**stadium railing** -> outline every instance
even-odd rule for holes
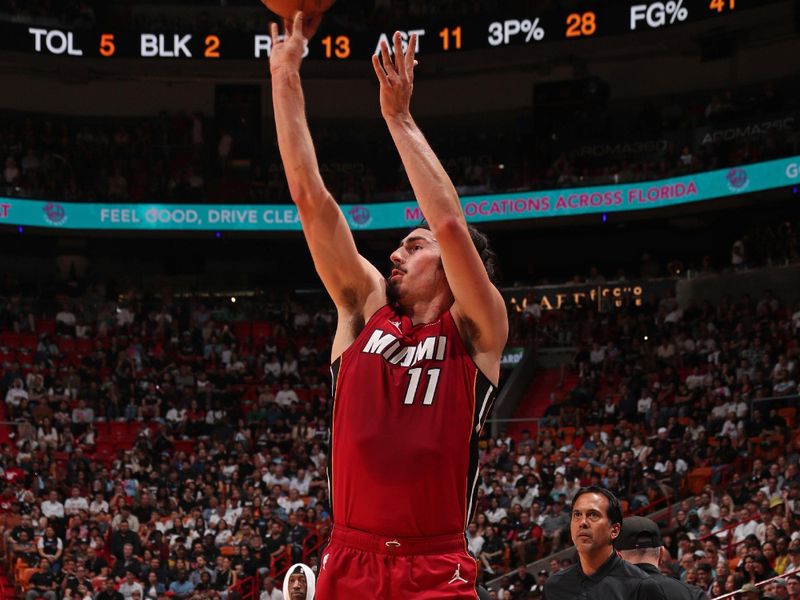
[[[233,594],[238,596],[240,600],[258,600],[259,596],[260,578],[256,575],[245,578],[231,586],[227,590],[227,598],[231,598]]]

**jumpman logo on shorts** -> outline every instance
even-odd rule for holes
[[[459,582],[468,583],[460,574],[460,563],[458,563],[453,576],[449,582],[447,583],[450,585],[455,584],[453,583]]]

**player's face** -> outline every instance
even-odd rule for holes
[[[292,574],[289,579],[289,585],[288,587],[291,600],[306,600],[307,586],[306,578],[304,574]]]
[[[439,246],[437,241],[430,230],[419,228],[413,231],[401,241],[400,245],[391,255],[392,268],[388,281],[391,295],[400,301],[421,299],[428,295],[433,296],[442,282],[446,285]]]
[[[614,539],[619,535],[620,524],[611,525],[607,517],[608,499],[601,494],[593,493],[588,493],[579,496],[572,509],[571,526],[571,536],[578,552],[590,554],[594,551],[610,547]]]

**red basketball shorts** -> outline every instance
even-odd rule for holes
[[[473,600],[477,598],[476,588],[477,562],[468,554],[464,535],[453,535],[425,538],[393,538],[377,536],[339,526],[334,526],[329,544],[322,555],[317,580],[315,600]]]

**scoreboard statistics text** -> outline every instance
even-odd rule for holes
[[[618,1],[600,0],[583,4],[593,8],[571,11],[553,10],[535,14],[520,14],[465,20],[444,20],[398,25],[405,46],[413,33],[417,35],[418,54],[446,53],[513,46],[535,45],[555,41],[575,41],[608,35],[657,30],[720,17],[758,6],[760,0],[716,0]],[[273,42],[265,29],[264,34],[247,34],[239,32],[168,32],[89,30],[72,30],[16,24],[0,24],[0,50],[69,57],[145,59],[252,60],[269,58]],[[308,43],[305,55],[313,59],[336,61],[368,58],[377,51],[382,40],[391,41],[393,31],[359,31],[335,28],[324,21],[321,30]]]

